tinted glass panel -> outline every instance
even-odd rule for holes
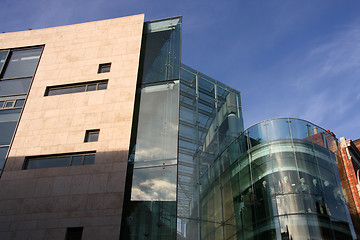
[[[13,101],[8,101],[10,102],[6,102],[5,107],[5,108],[9,108],[13,107],[14,103]]]
[[[32,82],[32,78],[20,78],[22,79],[3,80],[0,81],[0,96],[8,95],[23,94],[27,94],[28,91],[31,83]]]
[[[4,65],[6,58],[7,55],[9,51],[0,51],[0,72],[1,70],[3,65]]]
[[[57,157],[51,158],[37,159],[33,159],[29,160],[27,165],[27,169],[49,168],[53,167],[57,167],[68,166],[70,162],[70,157],[68,156],[66,157]]]
[[[56,95],[68,94],[72,93],[83,92],[85,91],[85,85],[81,86],[77,86],[64,88],[54,89],[49,90],[48,94],[49,96]]]
[[[16,127],[17,121],[11,121],[9,122],[0,122],[0,146],[3,145],[9,145],[11,141],[13,135]]]
[[[92,85],[88,85],[86,91],[95,91],[96,89],[97,84],[90,84]]]
[[[107,89],[107,83],[102,83],[98,85],[98,90],[103,90]]]
[[[32,49],[17,51],[13,51],[11,54],[10,60],[6,68],[3,78],[15,78],[22,77],[33,76],[41,54],[42,48],[38,48],[36,49]]]
[[[19,100],[16,100],[15,107],[22,107],[24,104],[25,100],[23,99]]]
[[[0,101],[0,109],[3,107],[4,101]]]
[[[1,147],[0,150],[0,169],[1,167],[0,173],[2,170],[4,165],[5,159],[8,149],[8,147]]]
[[[1,110],[0,113],[0,122],[15,121],[17,121],[20,115],[21,109],[10,109],[6,110]]]
[[[97,142],[98,140],[99,135],[99,131],[97,130],[93,131],[89,131],[86,133],[86,137],[85,142]]]
[[[105,64],[100,64],[99,67],[98,73],[103,73],[110,72],[111,63],[107,63]]]
[[[84,158],[84,165],[94,164],[95,157],[94,153],[93,155],[85,155]]]
[[[72,159],[72,163],[71,164],[72,166],[77,165],[82,165],[82,160],[83,156],[82,155],[80,156],[73,156]]]

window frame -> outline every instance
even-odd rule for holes
[[[103,63],[99,64],[98,71],[97,73],[99,74],[104,73],[109,73],[111,70],[111,62],[107,62],[109,63]],[[107,71],[103,72],[102,70],[108,67],[109,69],[109,71]]]
[[[43,155],[31,156],[26,156],[23,165],[22,170],[30,170],[39,169],[48,168],[65,167],[76,166],[93,165],[91,164],[84,164],[85,160],[85,156],[89,156],[90,155],[96,157],[96,151],[87,151],[83,152],[67,153],[57,154]],[[46,167],[32,168],[28,168],[29,164],[32,160],[40,160],[61,158],[63,157],[69,157],[69,160],[67,165],[52,167]],[[82,156],[82,158],[81,165],[72,165],[73,157],[77,157],[75,156]]]
[[[98,142],[99,137],[100,133],[100,129],[89,129],[91,130],[86,130],[84,138],[84,143],[87,143]],[[92,134],[96,134],[97,132],[97,137],[96,141],[89,141],[90,139],[90,135]]]
[[[98,91],[107,89],[108,81],[110,79],[101,79],[103,80],[99,80],[84,82],[76,83],[57,85],[51,86],[47,86],[45,90],[44,96],[46,97],[53,96],[70,94],[86,92]],[[75,87],[80,87],[84,86],[84,91],[73,92],[71,93],[65,93],[49,95],[52,90],[67,89],[69,89]],[[94,90],[87,90],[89,85],[93,85],[96,84],[96,89]],[[105,84],[106,82],[106,88],[104,89],[98,89],[100,84]]]

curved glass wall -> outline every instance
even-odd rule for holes
[[[355,235],[343,193],[337,167],[337,159],[340,155],[337,150],[337,139],[322,128],[303,120],[297,119],[281,118],[262,122],[247,129],[231,143],[227,149],[220,154],[207,171],[200,177],[201,189],[200,193],[201,233],[201,239],[354,239]]]

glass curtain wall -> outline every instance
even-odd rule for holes
[[[177,17],[158,21],[144,23],[144,30],[139,71],[139,77],[135,105],[131,144],[132,153],[129,158],[126,184],[127,188],[125,195],[121,239],[176,239],[176,189],[178,134],[179,112],[180,64],[180,45],[181,17]]]
[[[209,221],[212,223],[221,224],[221,221],[216,223],[216,219],[203,218],[200,203],[200,176],[208,172],[210,167],[218,156],[229,144],[233,140],[243,131],[243,123],[240,98],[239,92],[183,64],[181,70],[180,93],[179,137],[178,173],[177,198],[177,223],[178,239],[200,239],[201,233],[208,229],[200,229],[202,225],[206,225]]]
[[[0,50],[0,175],[4,166],[6,157],[22,110],[40,58],[42,51],[42,47],[33,47],[35,48],[22,49]]]
[[[247,129],[229,145],[211,165],[207,172],[203,173],[200,178],[201,186],[200,192],[201,234],[201,239],[338,239],[356,239],[337,169],[337,159],[341,157],[338,151],[336,138],[321,128],[304,120],[287,118],[264,121]]]

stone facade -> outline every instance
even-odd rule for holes
[[[83,227],[83,239],[119,239],[126,171],[141,44],[144,15],[134,16],[52,28],[0,34],[0,49],[18,48],[43,45],[44,49],[12,144],[0,183],[0,239],[64,239],[67,227]],[[83,152],[96,151],[95,164],[78,166],[23,170],[25,157],[43,155]],[[107,90],[51,96],[43,96],[47,86],[85,82],[108,79]],[[83,143],[85,132],[90,129],[100,129],[98,142]],[[111,62],[111,72],[98,74],[98,64]]]

